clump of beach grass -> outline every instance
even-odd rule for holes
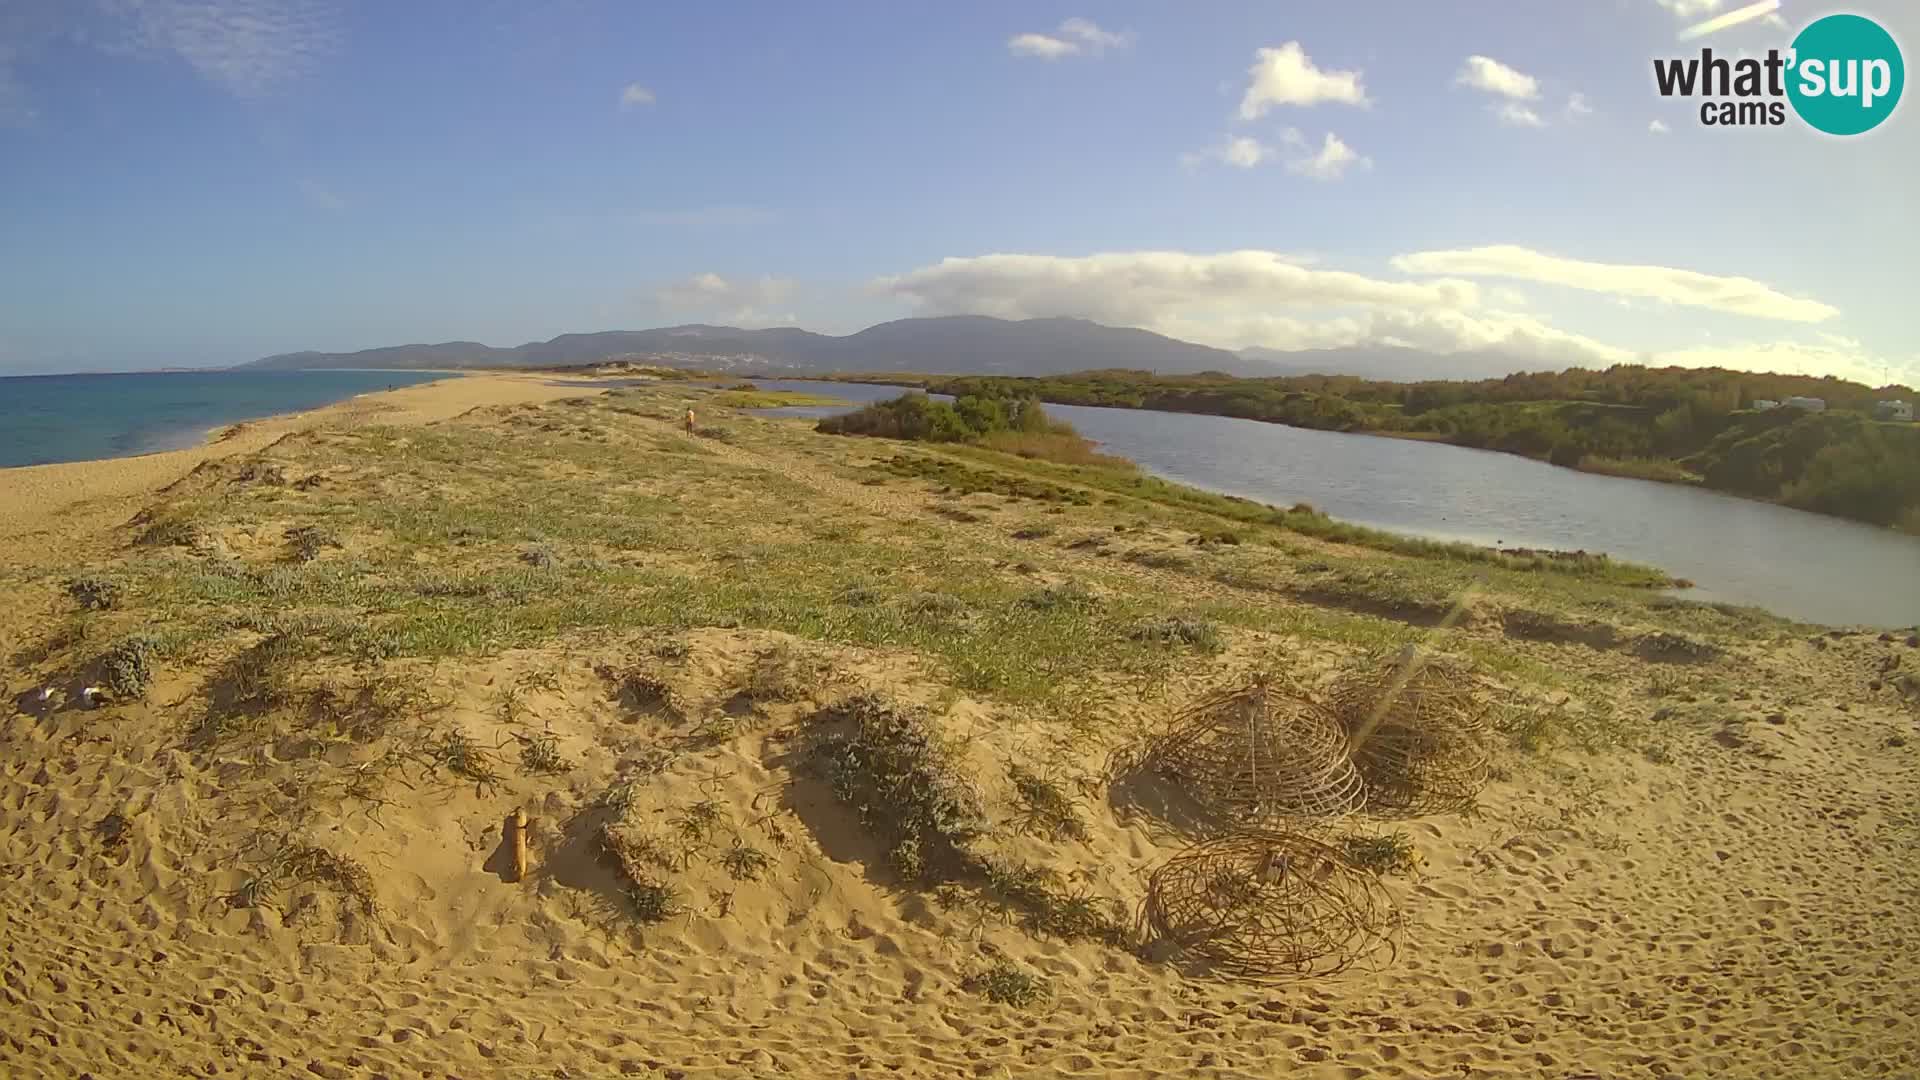
[[[1017,967],[1008,960],[1000,959],[987,969],[967,976],[962,983],[963,989],[983,995],[990,1001],[1018,1008],[1030,1007],[1046,997],[1049,991],[1047,982],[1039,976]]]
[[[119,605],[123,592],[119,583],[109,578],[94,576],[83,576],[69,580],[66,585],[66,592],[82,609],[95,611],[112,609]]]
[[[838,798],[859,814],[865,826],[882,837],[891,867],[905,880],[947,880],[970,864],[967,845],[987,829],[983,802],[958,767],[955,756],[923,715],[896,707],[876,697],[862,695],[815,715],[804,754]]]

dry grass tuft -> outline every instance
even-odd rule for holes
[[[659,923],[681,912],[678,889],[647,870],[647,864],[659,862],[660,854],[656,845],[644,839],[635,838],[613,824],[603,824],[595,835],[600,854],[623,880],[625,894],[634,917],[642,923]]]
[[[955,757],[925,717],[864,694],[813,716],[805,758],[821,773],[837,798],[858,813],[866,827],[883,836],[893,869],[907,880],[947,880],[961,872],[971,861],[965,846],[986,831],[987,823],[981,797],[956,764]]]
[[[1085,841],[1088,837],[1088,830],[1075,801],[1063,783],[1051,776],[1042,775],[1016,763],[1009,768],[1008,775],[1021,811],[1020,824],[1022,830],[1036,836],[1056,842],[1065,839]]]
[[[303,563],[315,561],[328,548],[338,549],[344,546],[337,532],[327,527],[318,525],[304,525],[288,529],[284,535],[291,545],[291,553],[295,561]]]
[[[681,715],[682,703],[671,685],[663,679],[638,665],[621,673],[607,666],[601,669],[600,674],[615,684],[615,694],[626,706],[636,711],[656,713],[671,718]]]
[[[1045,998],[1049,994],[1048,983],[1039,976],[1016,967],[1009,960],[1001,959],[988,969],[967,976],[962,982],[962,989],[985,996],[988,1000],[1018,1008],[1026,1008]]]
[[[520,764],[522,771],[530,775],[556,775],[570,771],[575,766],[561,751],[557,737],[548,732],[515,735],[521,744]]]
[[[1223,636],[1217,626],[1209,620],[1169,617],[1136,624],[1127,633],[1132,640],[1187,646],[1204,653],[1218,653],[1225,647]]]
[[[464,780],[472,780],[483,794],[497,786],[501,779],[491,751],[477,743],[460,728],[451,728],[435,737],[429,737],[420,748],[419,756],[431,768],[446,771]]]
[[[101,675],[115,701],[134,701],[144,697],[153,677],[152,660],[156,647],[154,640],[146,635],[133,635],[119,641],[100,658]]]
[[[69,596],[85,610],[108,610],[117,606],[121,600],[123,591],[120,585],[111,579],[95,576],[84,576],[69,580],[65,587]]]
[[[721,855],[718,862],[735,880],[756,880],[771,866],[771,860],[765,853],[736,839],[734,845]]]
[[[1342,838],[1340,844],[1341,850],[1349,862],[1357,867],[1379,875],[1401,875],[1412,874],[1419,868],[1420,858],[1408,835],[1401,831],[1370,834],[1354,834]]]

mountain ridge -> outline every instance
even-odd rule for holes
[[[645,329],[569,333],[508,348],[469,341],[407,344],[347,352],[300,351],[261,358],[237,367],[252,370],[480,368],[547,368],[623,360],[736,372],[805,374],[899,372],[958,375],[1056,375],[1096,369],[1132,369],[1172,375],[1214,372],[1240,376],[1268,376],[1311,373],[1406,380],[1486,377],[1520,370],[1524,364],[1488,353],[1438,354],[1391,347],[1359,347],[1291,352],[1254,348],[1233,352],[1135,328],[1115,327],[1076,318],[1005,319],[976,315],[907,318],[880,323],[847,335],[826,335],[794,326],[752,329],[697,323]]]

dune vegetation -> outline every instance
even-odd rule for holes
[[[10,711],[0,805],[12,994],[0,1063],[170,1062],[285,1074],[818,1074],[823,1059],[852,1073],[1094,1075],[1121,1069],[1264,1077],[1328,1057],[1438,1076],[1463,1060],[1624,1070],[1637,1060],[1730,1076],[1773,1066],[1775,1009],[1827,1018],[1795,1035],[1808,1052],[1890,1062],[1913,1045],[1904,976],[1878,965],[1913,881],[1908,862],[1865,857],[1911,841],[1920,638],[1805,628],[1752,611],[1682,602],[1578,560],[1479,557],[1163,483],[1118,464],[1023,453],[1026,437],[1070,438],[1037,409],[958,409],[967,431],[914,402],[883,410],[892,438],[841,438],[725,405],[724,390],[665,382],[560,400],[445,410],[436,423],[385,423],[376,408],[207,459],[117,526],[0,567]],[[1586,1011],[1518,1005],[1502,988],[1547,978]],[[1788,950],[1808,977],[1787,1002],[1771,965],[1727,965]],[[1711,1010],[1645,1011],[1681,982],[1724,1001]]]

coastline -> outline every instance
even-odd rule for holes
[[[593,391],[589,385],[553,386],[549,379],[501,373],[447,372],[459,378],[442,378],[406,387],[360,394],[328,405],[215,426],[193,445],[126,456],[0,468],[0,544],[14,565],[41,565],[56,553],[64,557],[96,545],[103,533],[126,522],[145,500],[207,461],[257,451],[288,435],[328,424],[427,424],[447,420],[471,409],[506,404],[537,403]]]

